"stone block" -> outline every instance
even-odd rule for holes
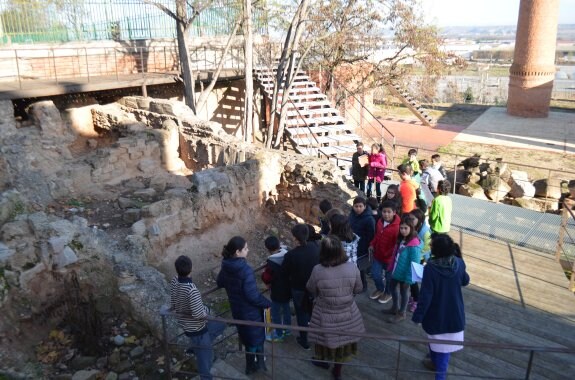
[[[153,159],[147,159],[145,158],[140,160],[137,166],[140,171],[146,174],[150,174],[157,170],[159,165],[157,161]]]
[[[499,201],[504,199],[511,189],[511,187],[496,174],[490,174],[484,179],[482,184],[486,194],[488,198],[495,201]]]
[[[527,198],[535,196],[535,188],[530,182],[528,177],[528,173],[522,171],[518,171],[512,170],[509,178],[508,183],[511,187],[510,194],[512,197],[517,198],[525,197]]]
[[[78,258],[76,254],[70,247],[66,246],[63,250],[63,251],[56,255],[55,254],[54,260],[54,264],[56,264],[57,268],[60,269],[64,268],[69,265],[76,263],[78,260]]]
[[[541,212],[554,211],[558,210],[558,201],[551,199],[527,198],[517,198],[513,200],[513,204],[523,208]]]
[[[140,220],[141,216],[141,210],[136,208],[131,208],[126,210],[123,214],[122,219],[127,223],[133,224],[139,220]]]
[[[73,376],[72,375],[72,380],[95,380],[99,377],[100,373],[100,371],[96,370],[82,370],[75,372]]]
[[[29,113],[35,125],[40,127],[43,137],[49,137],[62,138],[66,132],[66,129],[59,110],[52,101],[42,101],[31,104],[29,108]]]
[[[487,200],[489,200],[488,199],[485,194],[484,189],[479,185],[471,183],[467,184],[464,184],[459,187],[458,192],[461,196],[462,195],[478,199]]]
[[[119,197],[118,200],[118,204],[121,209],[136,207],[136,202],[129,198],[123,197]]]
[[[65,247],[70,241],[67,237],[57,236],[52,236],[54,237],[50,237],[48,241],[50,248],[53,253],[57,254],[61,253],[64,249]]]
[[[30,234],[30,230],[28,224],[26,220],[18,220],[4,224],[0,230],[0,235],[3,241],[8,242],[15,239],[22,239]]]
[[[11,259],[15,252],[6,245],[4,243],[0,242],[0,266],[5,267],[7,264]]]
[[[131,230],[134,235],[143,236],[145,236],[147,231],[146,225],[144,220],[140,220],[136,222],[131,226]]]
[[[541,197],[545,197],[559,200],[561,196],[561,180],[556,178],[551,177],[548,181],[547,179],[542,179],[534,181],[533,184],[535,188],[535,196]]]
[[[29,291],[30,289],[30,282],[37,276],[46,270],[46,268],[44,264],[43,263],[39,263],[32,268],[28,270],[24,271],[20,274],[19,282],[21,287],[24,291]]]
[[[156,176],[151,178],[150,183],[150,188],[152,188],[158,193],[162,193],[165,191],[166,187],[166,179],[162,176]]]
[[[141,189],[134,191],[133,196],[136,197],[149,201],[149,200],[153,200],[157,193],[156,192],[153,188],[144,188],[146,189]]]

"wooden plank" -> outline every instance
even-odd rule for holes
[[[301,117],[289,119],[285,120],[286,126],[302,126],[323,125],[329,124],[331,125],[335,125],[339,123],[344,123],[345,119],[340,116],[322,116],[324,117],[301,118]]]
[[[293,108],[285,113],[287,117],[295,117],[306,116],[310,117],[315,115],[319,117],[324,116],[334,116],[339,115],[339,111],[337,109],[329,107],[331,108],[306,109],[300,110]]]

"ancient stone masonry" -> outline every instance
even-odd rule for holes
[[[93,131],[86,136],[77,133],[62,119],[52,101],[32,104],[30,121],[14,123],[11,102],[0,102],[0,128],[0,168],[7,168],[0,172],[0,291],[0,340],[24,338],[27,321],[33,321],[43,309],[58,316],[58,306],[66,295],[66,279],[76,275],[81,286],[92,290],[97,301],[116,299],[137,318],[159,334],[159,307],[167,302],[167,283],[164,274],[173,274],[173,260],[183,253],[194,258],[194,271],[211,270],[219,265],[221,246],[231,236],[251,231],[262,221],[287,213],[292,220],[317,222],[319,200],[329,198],[336,207],[346,207],[356,193],[344,180],[342,173],[329,161],[283,152],[267,150],[228,135],[216,124],[199,120],[180,102],[129,97],[117,104],[89,106]],[[60,216],[53,215],[52,204],[85,198],[95,199],[101,207],[111,204],[108,217],[117,220],[91,220],[90,214],[78,215],[80,207],[65,206]],[[0,349],[0,362],[18,363],[22,358],[19,352],[13,353]]]

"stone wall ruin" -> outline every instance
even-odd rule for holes
[[[263,225],[263,234],[269,220],[286,213],[297,220],[315,222],[318,214],[317,205],[322,198],[330,199],[336,206],[345,207],[355,192],[348,187],[331,162],[285,152],[271,151],[242,141],[225,133],[219,125],[198,119],[180,102],[129,97],[116,104],[89,106],[94,135],[82,141],[52,102],[35,103],[30,110],[38,115],[31,123],[14,121],[11,102],[0,102],[0,155],[0,196],[0,302],[5,313],[0,316],[0,339],[3,346],[19,340],[29,342],[42,337],[26,335],[27,328],[38,320],[42,310],[56,310],[66,292],[64,280],[76,277],[83,289],[89,289],[103,310],[112,306],[103,299],[113,299],[159,334],[160,320],[157,311],[167,300],[167,278],[173,274],[173,260],[181,254],[189,254],[195,261],[194,270],[211,270],[219,266],[221,247],[229,237]],[[0,350],[0,362],[7,366],[14,366],[34,353],[17,347],[10,351]]]

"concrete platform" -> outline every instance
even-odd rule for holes
[[[561,112],[550,112],[548,118],[525,118],[508,115],[504,107],[492,107],[486,111],[468,127],[458,134],[453,141],[476,143],[480,144],[501,145],[518,148],[523,148],[568,153],[575,153],[575,113]]]

